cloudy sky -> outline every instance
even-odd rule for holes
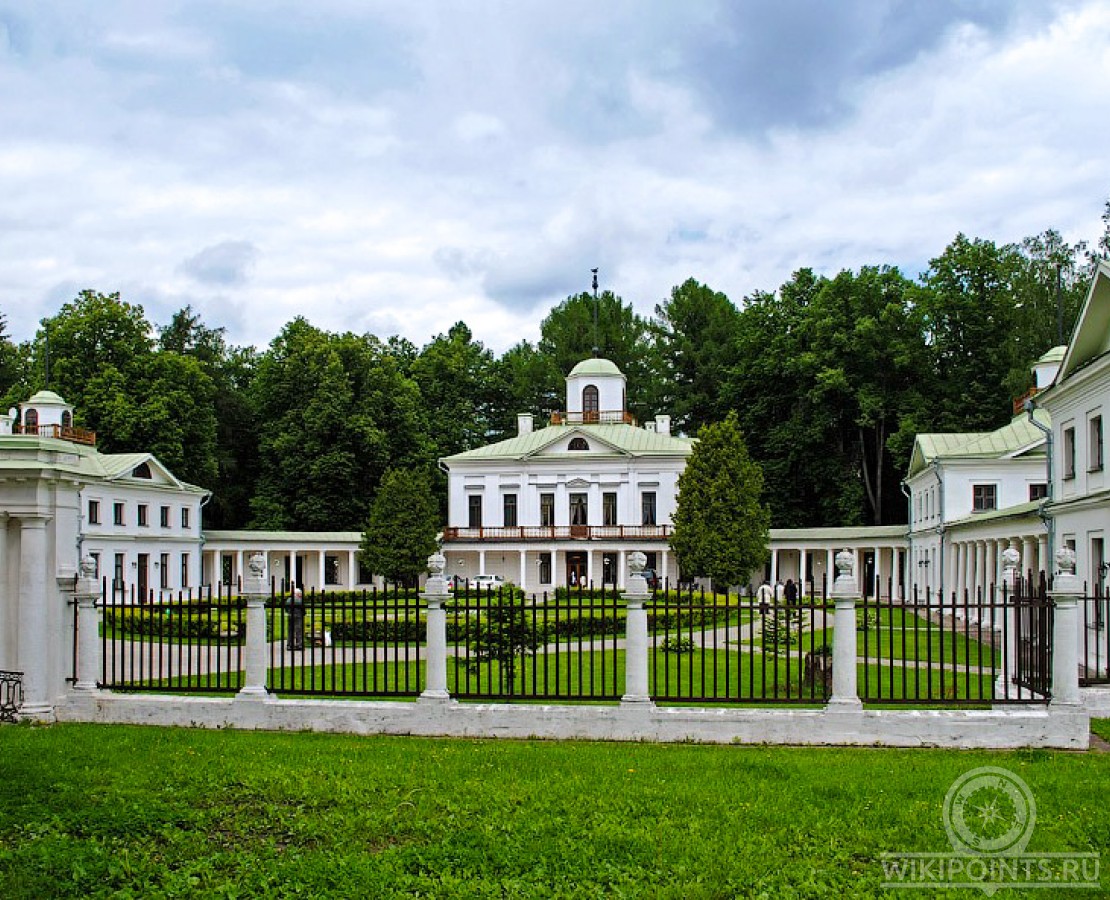
[[[421,345],[460,319],[497,352],[537,332],[552,305],[589,286],[589,268],[600,266],[602,283],[645,314],[691,275],[738,301],[754,289],[772,290],[803,264],[827,273],[868,263],[893,263],[915,277],[958,231],[1004,243],[1055,226],[1071,240],[1096,238],[1110,186],[1110,3],[982,0],[790,0],[425,2],[349,0],[30,3],[0,0],[0,309],[14,338],[23,339],[82,288],[120,292],[160,324],[187,302],[234,341],[264,346],[298,313],[322,328],[404,336]]]

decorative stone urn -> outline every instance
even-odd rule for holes
[[[854,561],[854,555],[849,549],[843,549],[836,554],[835,559],[835,565],[837,572],[836,579],[853,577]]]
[[[1076,552],[1070,548],[1065,546],[1057,550],[1055,554],[1055,559],[1059,574],[1069,576],[1074,576],[1076,571]]]

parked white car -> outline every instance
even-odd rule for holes
[[[469,589],[490,590],[497,590],[503,586],[505,582],[503,576],[494,574],[481,574],[468,579],[467,585]]]

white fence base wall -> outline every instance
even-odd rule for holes
[[[402,701],[339,701],[296,699],[237,699],[188,696],[127,695],[97,691],[72,693],[56,709],[58,721],[237,729],[479,738],[550,739],[805,745],[839,745],[1005,749],[1032,747],[1083,750],[1089,746],[1089,714],[1084,706],[1014,707],[985,710],[827,710],[658,707],[649,703],[608,706],[462,703],[438,700]]]
[[[1110,718],[1110,686],[1101,686],[1097,687],[1081,688],[1080,692],[1084,706],[1090,716],[1100,718]]]

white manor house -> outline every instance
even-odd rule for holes
[[[1057,548],[1068,546],[1077,553],[1077,574],[1091,589],[1107,582],[1106,530],[1110,530],[1110,484],[1105,473],[1105,419],[1110,407],[1110,266],[1100,264],[1068,346],[1051,349],[1037,364],[1034,394],[1008,425],[991,433],[918,435],[906,480],[909,526],[772,529],[768,571],[752,573],[752,581],[793,579],[819,586],[833,570],[833,554],[848,548],[868,589],[904,595],[915,586],[949,594],[982,591],[1000,582],[1003,550],[1018,550],[1023,571],[1047,570]],[[566,410],[538,429],[529,414],[520,414],[517,436],[440,460],[449,484],[449,513],[442,537],[448,577],[458,580],[493,574],[535,593],[578,582],[624,586],[629,552],[643,551],[652,572],[675,583],[682,575],[668,546],[679,478],[694,442],[672,432],[667,414],[638,425],[626,411],[624,375],[607,359],[587,359],[566,376]],[[95,448],[95,436],[73,426],[73,409],[55,393],[42,391],[0,419],[0,597],[20,595],[29,566],[70,578],[85,553],[97,560],[98,574],[143,596],[237,582],[251,553],[263,552],[275,577],[311,589],[355,589],[381,583],[359,563],[359,532],[202,531],[201,522],[207,491],[179,480],[150,453],[102,454]],[[0,668],[12,661],[15,628],[0,628]]]

